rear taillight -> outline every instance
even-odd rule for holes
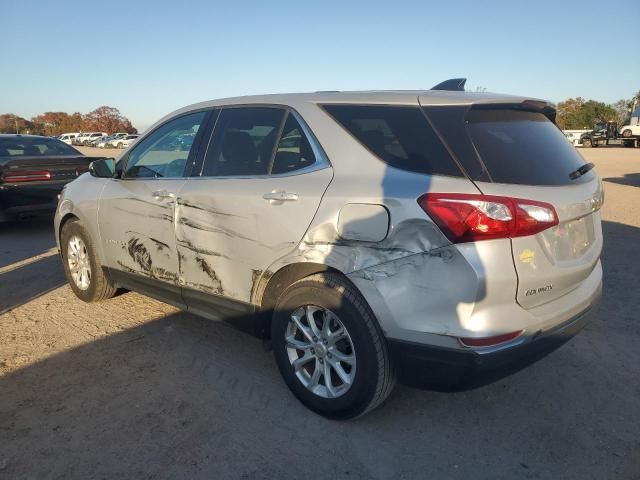
[[[457,340],[464,346],[469,347],[487,347],[494,346],[511,341],[520,336],[525,330],[519,330],[517,331],[511,332],[504,334],[495,336],[487,337],[479,337],[473,338],[461,337]]]
[[[509,238],[533,235],[553,226],[559,223],[556,211],[552,205],[547,203],[508,197],[476,194],[434,193],[427,193],[418,198],[418,203],[452,242],[459,243],[500,238]]]
[[[9,183],[25,182],[38,181],[46,181],[51,180],[51,173],[47,171],[28,171],[26,172],[6,173],[2,175],[2,181]]]

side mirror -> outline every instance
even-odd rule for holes
[[[103,158],[96,160],[92,161],[89,165],[89,170],[90,174],[94,177],[101,178],[113,178],[115,171],[115,158]]]

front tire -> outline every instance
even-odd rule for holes
[[[271,324],[271,338],[277,365],[285,381],[295,396],[312,411],[329,418],[338,419],[347,419],[361,416],[375,408],[385,400],[395,386],[395,378],[385,338],[370,308],[356,288],[340,275],[331,272],[310,276],[292,284],[278,300]]]
[[[64,271],[69,285],[77,297],[86,302],[94,302],[103,300],[113,297],[116,292],[116,288],[104,272],[97,258],[95,246],[86,230],[78,220],[72,220],[64,224],[61,235],[61,247]]]
[[[592,147],[592,142],[590,138],[584,138],[582,141],[583,148],[584,147],[588,148]]]
[[[622,132],[622,136],[625,138],[631,138],[632,134],[632,131],[629,129],[627,129]]]

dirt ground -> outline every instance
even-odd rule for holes
[[[384,405],[363,419],[344,423],[328,421],[308,411],[294,399],[279,376],[270,352],[265,352],[260,341],[222,323],[211,322],[134,293],[124,294],[102,304],[83,304],[65,284],[49,218],[0,225],[0,479],[126,478],[251,479],[323,478],[588,479],[640,479],[640,259],[640,149],[602,148],[581,151],[605,180],[606,202],[603,209],[605,244],[603,259],[605,284],[603,302],[599,317],[565,346],[529,368],[492,385],[464,393],[438,393],[399,386]]]

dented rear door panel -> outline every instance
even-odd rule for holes
[[[296,175],[244,178],[227,177],[189,178],[178,197],[176,215],[176,237],[181,279],[184,286],[183,296],[191,309],[195,302],[203,293],[240,302],[250,304],[253,291],[267,268],[278,259],[293,251],[304,236],[318,208],[321,199],[332,177],[332,168],[318,170]],[[283,201],[264,199],[265,194],[284,192],[295,195],[296,199]]]

